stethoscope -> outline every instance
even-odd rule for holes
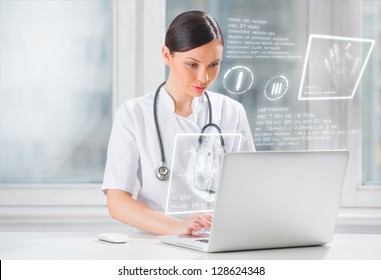
[[[162,82],[157,89],[154,97],[153,108],[154,121],[158,140],[160,149],[161,159],[161,165],[155,171],[156,178],[162,181],[168,180],[170,176],[170,169],[166,166],[164,150],[158,123],[157,114],[157,99],[160,91],[166,82]],[[208,109],[209,113],[208,122],[205,126],[202,127],[200,136],[198,139],[198,146],[202,145],[202,135],[208,127],[213,127],[217,130],[219,134],[221,134],[221,130],[219,126],[212,122],[212,108],[209,96],[205,90],[205,95],[207,99],[208,105]],[[220,135],[220,142],[221,146],[225,151],[225,144],[222,135]]]

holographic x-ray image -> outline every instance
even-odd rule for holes
[[[358,74],[359,68],[359,57],[357,53],[355,57],[351,53],[351,49],[352,43],[348,42],[345,46],[339,46],[337,42],[331,47],[327,56],[324,60],[328,72],[329,72],[331,79],[333,83],[336,88],[348,88],[348,86]]]
[[[176,138],[173,158],[172,163],[170,183],[167,198],[166,213],[170,214],[200,212],[203,211],[213,211],[218,191],[219,178],[220,170],[225,152],[230,152],[239,151],[242,135],[240,134],[177,134]]]
[[[222,162],[222,158],[225,152],[224,146],[222,144],[223,136],[217,135],[204,135],[199,137],[197,148],[190,151],[190,156],[186,172],[186,180],[190,189],[197,195],[205,200],[205,201],[210,202],[214,200],[216,195],[220,165]]]
[[[326,99],[349,99],[353,98],[370,55],[374,44],[374,40],[331,36],[311,35],[309,39],[299,94],[299,99],[303,100]]]

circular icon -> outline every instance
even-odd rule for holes
[[[289,83],[288,84],[288,80],[285,76],[279,75],[270,79],[266,84],[264,90],[264,94],[266,98],[273,101],[281,98],[287,92]]]
[[[248,68],[244,66],[236,66],[234,67],[229,69],[225,74],[223,78],[223,83],[224,87],[229,93],[237,95],[242,94],[248,91],[252,86],[254,82],[254,76],[251,70]]]

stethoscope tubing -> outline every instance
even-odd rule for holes
[[[161,89],[164,85],[167,82],[165,81],[161,84],[160,84],[156,91],[154,98],[153,109],[153,113],[155,126],[157,137],[159,144],[160,151],[161,157],[161,164],[164,165],[165,165],[165,156],[162,142],[161,135],[159,128],[157,116],[157,107],[156,105],[158,96]]]
[[[157,111],[157,101],[161,88],[165,85],[166,81],[159,85],[156,91],[154,96],[153,107],[153,115],[155,127],[156,132],[160,150],[161,160],[161,166],[155,170],[156,176],[159,180],[163,181],[169,179],[169,170],[166,166],[165,155],[161,135],[159,126],[158,122]],[[212,108],[210,99],[208,93],[205,91],[204,93],[207,99],[208,103],[208,110],[209,114],[208,119],[208,123],[200,130],[202,135],[208,127],[213,127],[221,134],[221,130],[219,126],[212,122]],[[221,145],[225,152],[225,145],[223,137],[220,134],[220,139]],[[202,141],[202,136],[201,134],[198,140],[200,146]]]

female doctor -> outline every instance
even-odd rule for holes
[[[196,213],[182,219],[164,214],[168,188],[167,174],[174,147],[174,141],[176,133],[199,133],[206,124],[212,123],[218,126],[223,133],[242,133],[241,150],[254,151],[255,149],[245,111],[241,104],[224,95],[206,91],[218,75],[222,58],[224,41],[219,25],[212,16],[200,11],[190,11],[178,15],[169,26],[162,51],[162,56],[169,69],[167,81],[154,92],[126,102],[117,109],[109,142],[103,185],[103,190],[107,195],[108,210],[112,217],[122,222],[145,231],[157,234],[189,234],[210,226],[212,217],[206,213]],[[137,199],[132,198],[137,178],[140,182],[141,188]]]

